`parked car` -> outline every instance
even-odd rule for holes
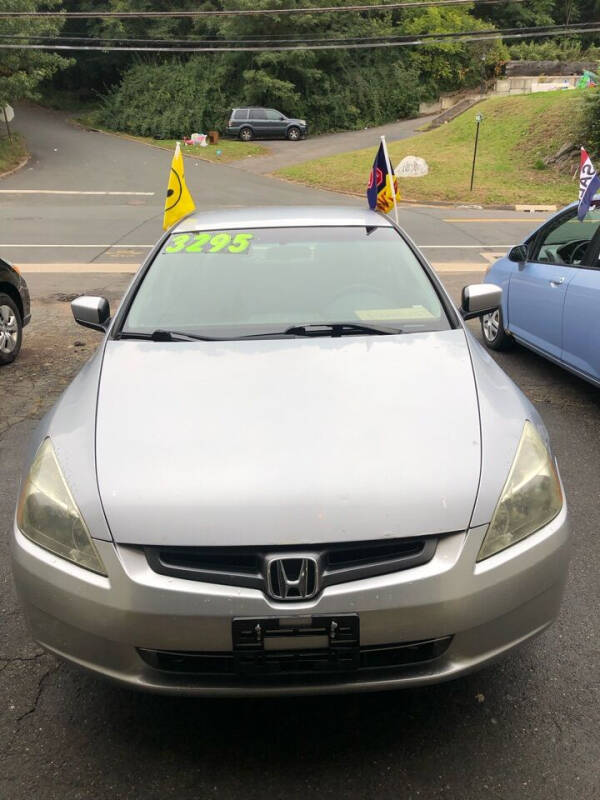
[[[349,207],[277,207],[194,213],[163,237],[139,271],[114,317],[103,297],[80,297],[71,304],[76,321],[104,333],[104,342],[42,422],[31,440],[11,539],[14,577],[34,639],[48,651],[135,689],[199,695],[313,693],[392,688],[446,680],[480,667],[548,627],[559,610],[568,563],[567,508],[547,432],[536,410],[470,334],[462,321],[499,306],[501,290],[493,285],[465,286],[460,313],[419,251],[385,214]]]
[[[296,141],[308,134],[308,126],[305,120],[287,117],[276,109],[256,107],[246,107],[242,108],[234,108],[231,113],[226,131],[228,135],[237,137],[244,141],[250,141],[256,138],[286,138],[291,141]]]
[[[600,385],[600,206],[594,205],[582,223],[577,218],[577,204],[571,204],[555,215],[528,237],[524,243],[513,248],[490,268],[484,280],[503,287],[502,302],[498,309],[482,318],[483,337],[487,346],[496,350],[510,347],[515,340],[596,385]]]
[[[17,356],[21,348],[23,327],[30,322],[30,299],[28,287],[24,279],[15,266],[0,258],[0,366],[11,363]]]

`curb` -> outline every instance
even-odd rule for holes
[[[136,274],[142,262],[76,262],[40,263],[20,263],[19,268],[22,274],[45,274],[68,273],[87,274],[96,273],[119,274]],[[489,263],[481,262],[441,262],[431,261],[431,265],[437,273],[463,273],[468,272],[479,273],[484,272],[489,267]]]
[[[0,180],[13,174],[22,169],[30,161],[31,155],[29,152],[16,166],[9,170],[0,174]]]
[[[68,118],[68,123],[76,127],[86,131],[100,133],[105,135],[123,139],[155,149],[163,151],[172,152],[172,148],[144,141],[143,139],[126,133],[122,133],[104,130],[84,124],[73,118]],[[244,159],[235,159],[231,161],[221,161],[204,158],[200,155],[184,152],[182,149],[181,154],[185,157],[203,161],[203,162],[213,164],[221,164],[225,166],[230,166],[234,163]],[[248,156],[251,158],[258,158],[269,155],[270,151],[266,148],[267,152],[263,154],[255,156]]]
[[[443,201],[439,200],[421,201],[406,199],[400,199],[399,206],[403,205],[422,208],[437,207],[472,209],[483,209],[513,211],[534,213],[535,212],[556,212],[559,208],[555,205],[519,204],[470,204],[464,201]],[[326,191],[349,196],[364,198],[366,194],[303,182],[271,173],[267,173],[262,176],[267,177],[317,190]]]

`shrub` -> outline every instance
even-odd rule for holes
[[[600,89],[596,88],[586,89],[583,114],[582,119],[583,146],[597,159],[600,152]]]
[[[236,61],[213,56],[159,63],[139,62],[125,72],[121,83],[104,96],[98,118],[100,125],[134,134],[161,139],[170,139],[215,128],[223,132],[229,108],[252,104],[274,107],[288,115],[307,119],[313,132],[349,129],[375,125],[413,115],[417,112],[420,93],[419,81],[415,71],[405,68],[400,62],[380,64],[346,63],[331,71],[317,69],[296,75],[286,64],[279,71],[271,65],[270,71],[259,68],[240,70]]]
[[[99,114],[99,121],[108,127],[138,135],[162,139],[171,139],[214,128],[222,128],[227,111],[227,98],[222,87],[226,85],[223,64],[216,58],[210,59],[197,58],[189,61],[155,64],[140,62],[125,72],[121,84],[113,89],[104,97]]]

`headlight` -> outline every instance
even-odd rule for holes
[[[534,425],[530,421],[526,421],[516,455],[477,558],[480,561],[504,549],[537,531],[556,517],[563,505],[563,497],[559,479],[552,458]]]
[[[46,438],[37,453],[21,492],[17,509],[17,524],[22,533],[38,545],[89,570],[106,575],[106,570],[90,536],[89,532],[68,487],[59,465],[50,438]]]
[[[300,124],[305,126],[306,125],[306,121],[304,120],[299,120],[299,122]]]

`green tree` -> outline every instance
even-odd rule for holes
[[[68,60],[54,53],[27,49],[2,49],[0,53],[0,106],[25,98],[37,99],[38,95],[37,91],[39,84],[53,76],[56,71],[68,65]],[[20,19],[0,19],[0,35],[15,37],[48,36],[57,34],[61,30],[62,20],[52,19]],[[58,9],[61,5],[61,0],[2,0],[2,11],[32,11]],[[12,40],[27,43],[28,38]]]
[[[314,132],[380,124],[416,113],[420,99],[436,97],[443,91],[478,85],[508,55],[500,43],[447,42],[416,47],[267,50],[254,52],[230,52],[207,56],[176,56],[158,53],[140,59],[133,54],[106,53],[99,66],[99,56],[85,54],[63,80],[74,76],[77,84],[102,90],[108,82],[116,85],[107,95],[103,114],[105,123],[119,125],[132,132],[153,132],[162,136],[181,136],[192,124],[195,129],[221,123],[231,105],[259,104],[274,107],[290,115],[308,118]],[[371,12],[277,13],[280,9],[313,7],[316,0],[207,0],[200,5],[192,0],[178,0],[178,10],[226,9],[241,10],[275,9],[272,14],[198,18],[91,20],[87,25],[88,35],[142,39],[206,39],[232,43],[267,38],[287,41],[311,39],[331,43],[341,39],[357,40],[412,34],[457,32],[490,27],[490,23],[474,17],[472,5],[455,8],[378,9]],[[90,6],[120,11],[164,10],[163,0],[82,0]],[[157,85],[161,99],[170,98],[172,114],[166,114],[156,104]],[[348,0],[329,0],[330,5],[346,6]],[[63,0],[69,8],[76,0]],[[375,5],[381,0],[362,0]],[[554,0],[533,0],[551,4]]]
[[[564,4],[573,0],[528,0],[528,2],[514,3],[504,3],[488,6],[482,5],[476,8],[473,14],[499,28],[515,28],[551,25],[558,21],[556,16],[560,8],[564,8]],[[564,18],[559,21],[564,24]]]
[[[497,64],[508,58],[508,52],[499,41],[479,42],[463,42],[448,40],[442,42],[416,47],[412,53],[412,61],[417,67],[422,76],[427,96],[438,96],[441,91],[455,90],[465,86],[474,86],[493,73]],[[403,28],[406,33],[418,35],[429,33],[457,33],[469,30],[485,30],[491,28],[490,24],[474,17],[463,8],[432,7],[407,12]]]

